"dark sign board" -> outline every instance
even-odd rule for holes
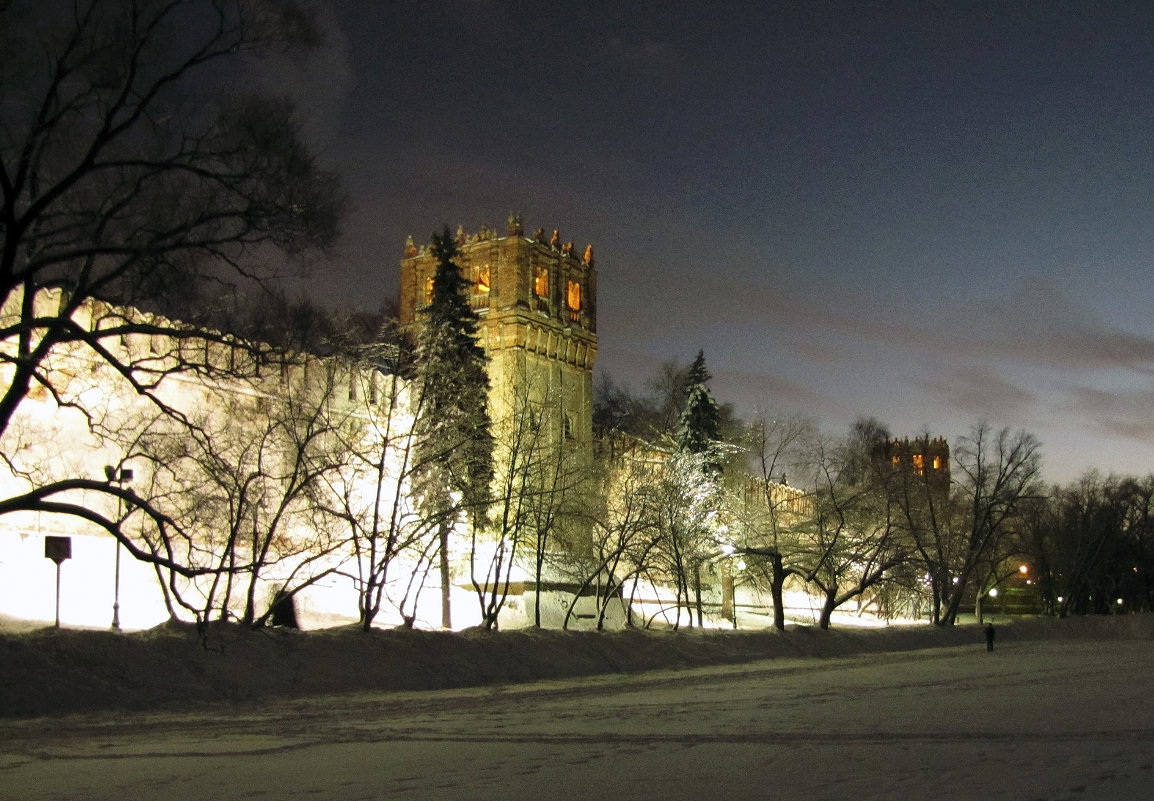
[[[51,559],[59,566],[63,561],[71,558],[71,541],[70,537],[62,536],[45,536],[45,557]]]

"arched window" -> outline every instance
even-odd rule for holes
[[[579,282],[571,280],[567,282],[567,290],[566,297],[570,320],[576,322],[579,318],[579,312],[581,308],[581,287]]]

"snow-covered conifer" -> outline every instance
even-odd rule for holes
[[[686,382],[686,402],[679,420],[677,435],[678,448],[682,451],[697,454],[702,454],[715,448],[721,437],[721,416],[719,408],[706,383],[712,378],[706,369],[703,351],[699,352],[689,371]]]
[[[483,518],[493,472],[493,438],[488,408],[487,358],[476,338],[478,318],[466,299],[467,282],[455,261],[459,253],[446,225],[442,234],[433,234],[432,253],[439,259],[432,283],[432,301],[421,311],[425,321],[417,342],[417,378],[420,395],[417,432],[415,489],[428,518],[437,522],[440,531],[443,593],[448,593],[448,533],[458,518],[462,503],[476,526]],[[443,623],[449,625],[446,599]]]

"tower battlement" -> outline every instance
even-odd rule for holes
[[[510,215],[504,236],[485,225],[471,235],[460,225],[455,238],[459,254],[457,261],[464,277],[471,283],[471,305],[482,316],[527,313],[551,326],[591,335],[596,333],[596,267],[592,244],[587,245],[579,254],[572,241],[563,243],[558,229],[549,234],[539,227],[532,236],[526,236],[519,215]],[[401,267],[400,323],[406,327],[418,323],[418,311],[431,300],[431,281],[436,265],[427,245],[416,246],[411,235],[406,241]]]
[[[926,436],[916,438],[892,439],[879,444],[874,450],[873,457],[879,466],[886,465],[893,471],[908,471],[914,475],[925,476],[933,486],[943,489],[948,489],[950,481],[950,449],[948,441],[944,437],[932,438]]]

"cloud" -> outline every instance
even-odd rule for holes
[[[924,388],[940,399],[942,403],[966,415],[980,418],[989,417],[1000,420],[1019,419],[1032,415],[1038,407],[1040,400],[1036,394],[1005,378],[994,369],[974,365],[947,368],[934,378],[925,381]]]
[[[1154,386],[1134,389],[1105,389],[1089,386],[1077,386],[1068,388],[1067,394],[1073,414],[1086,421],[1087,427],[1109,436],[1116,436],[1139,441],[1154,445],[1154,420],[1149,412],[1154,406]]]
[[[990,355],[1031,362],[1038,365],[1065,370],[1099,370],[1105,368],[1122,368],[1154,375],[1154,339],[1123,330],[1095,315],[1090,308],[1050,281],[1042,279],[1019,283],[1015,291],[999,302],[992,304],[976,343]]]
[[[713,375],[712,388],[715,396],[723,400],[740,398],[738,411],[743,414],[796,412],[819,416],[829,407],[829,399],[804,384],[767,373],[737,370],[711,369]]]
[[[793,324],[817,326],[850,341],[871,341],[890,352],[919,352],[930,359],[1004,365],[1018,370],[1040,369],[1070,371],[1129,370],[1145,376],[1154,375],[1154,338],[1122,329],[1102,319],[1060,287],[1043,279],[1020,283],[1010,291],[997,297],[976,297],[961,301],[947,294],[938,305],[913,303],[899,299],[888,302],[869,292],[841,293],[821,308],[811,301],[796,306],[805,313],[792,315]]]

